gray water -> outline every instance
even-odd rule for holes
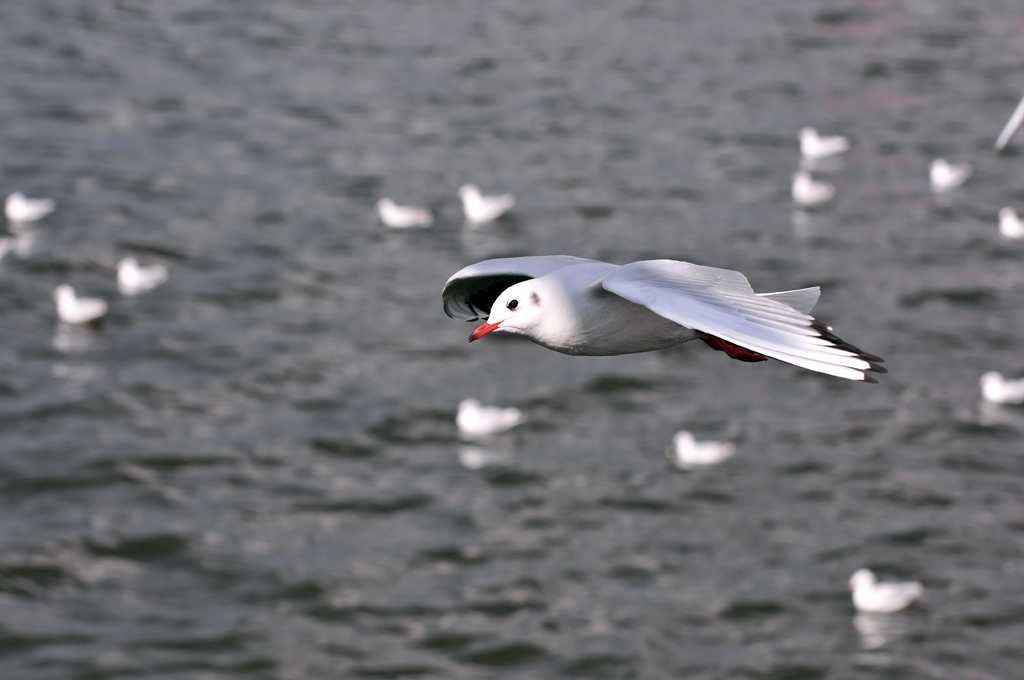
[[[19,238],[19,252],[0,262],[0,677],[16,679],[199,678],[965,678],[1019,678],[1024,657],[1024,410],[979,405],[978,376],[1024,369],[1024,245],[999,238],[994,217],[1003,204],[1024,208],[1022,140],[997,157],[990,146],[1024,89],[1024,14],[1015,0],[644,2],[375,2],[176,0],[33,0],[0,7],[0,190],[55,197],[59,210]],[[620,263],[663,256],[744,271],[758,291],[822,285],[817,314],[851,343],[887,359],[880,385],[852,383],[773,362],[743,365],[698,343],[633,357],[572,358],[497,335],[467,346],[470,326],[444,316],[439,291],[453,271],[483,258],[559,252]],[[821,211],[794,211],[788,191],[800,125],[849,135],[854,148],[818,174],[838,185],[838,200]],[[505,462],[479,471],[460,466],[454,407],[467,396],[525,410],[527,424],[481,445]],[[922,580],[927,593],[913,612],[855,619],[845,581],[862,565],[889,579]],[[50,294],[62,282],[112,301],[112,315],[99,331],[59,328]],[[737,441],[737,455],[723,465],[684,473],[663,455],[674,431]],[[455,190],[467,180],[521,197],[510,219],[473,229],[463,224]],[[137,298],[117,294],[113,265],[126,254],[170,265],[170,282]],[[379,225],[372,206],[380,196],[435,206],[440,220],[430,230],[392,232]],[[939,155],[976,164],[965,187],[938,197],[927,186],[927,163]]]

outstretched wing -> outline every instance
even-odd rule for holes
[[[745,276],[738,272],[669,260],[652,260],[623,265],[603,280],[603,288],[675,322],[769,357],[815,371],[852,380],[877,382],[864,371],[887,372],[879,364],[882,360],[842,341],[824,324],[786,304],[754,293]]]
[[[562,255],[490,259],[468,266],[454,274],[445,284],[442,295],[445,312],[449,317],[469,321],[486,319],[495,300],[506,288],[519,282],[543,276],[563,267],[596,262],[588,259]]]

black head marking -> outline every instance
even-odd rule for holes
[[[531,300],[533,304],[539,306],[540,304],[540,299],[537,293],[533,291],[531,291],[530,296],[531,296]]]

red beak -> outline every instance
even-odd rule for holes
[[[477,340],[499,328],[500,322],[495,323],[487,323],[483,324],[474,330],[473,332],[469,337],[469,343]]]

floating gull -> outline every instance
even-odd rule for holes
[[[808,315],[820,295],[817,287],[775,293],[755,294],[745,276],[738,272],[671,260],[640,261],[621,266],[564,255],[509,258],[483,261],[460,270],[448,280],[441,296],[448,316],[469,321],[487,318],[470,336],[470,343],[496,330],[521,335],[540,345],[564,354],[602,356],[659,350],[697,339],[735,359],[752,363],[772,358],[814,371],[857,381],[878,382],[866,372],[886,373],[879,359],[837,338],[830,327]]]
[[[478,187],[472,184],[466,184],[459,189],[459,195],[462,201],[464,212],[468,221],[475,224],[479,224],[495,220],[509,211],[516,204],[516,198],[513,194],[490,195],[482,195]]]
[[[809,127],[802,127],[799,132],[800,147],[802,156],[809,159],[817,159],[839,154],[849,149],[849,141],[844,136],[820,136],[815,128]]]
[[[1003,207],[999,212],[999,231],[1001,235],[1007,238],[1014,239],[1024,238],[1024,224],[1014,209],[1010,207]]]
[[[164,283],[168,277],[168,269],[164,264],[141,265],[134,257],[125,257],[118,262],[117,269],[118,288],[123,295],[135,295],[152,289]]]
[[[929,177],[932,188],[939,191],[951,189],[961,186],[973,174],[973,167],[968,163],[954,164],[940,158],[932,161],[929,171]]]
[[[1022,98],[1008,121],[999,135],[994,145],[995,151],[1000,151],[1005,148],[1024,120],[1024,98]]]
[[[8,220],[14,223],[22,224],[37,221],[55,210],[55,199],[48,198],[30,199],[20,192],[14,192],[7,196],[5,203],[5,214]]]
[[[399,229],[417,227],[430,227],[433,223],[433,216],[430,209],[413,206],[396,204],[392,199],[386,197],[380,199],[377,203],[377,209],[380,220],[385,226]]]
[[[807,206],[814,206],[823,204],[831,200],[835,195],[835,187],[828,183],[815,181],[807,170],[801,170],[793,175],[792,196],[796,203]]]
[[[731,442],[703,441],[698,442],[690,431],[678,431],[673,438],[673,446],[669,451],[669,458],[675,466],[681,469],[686,469],[697,466],[713,465],[723,461],[733,455],[735,451],[735,444]]]
[[[461,434],[468,438],[483,437],[502,432],[522,423],[525,419],[521,411],[516,408],[505,408],[481,405],[476,399],[465,399],[459,403],[456,423]]]
[[[995,404],[1024,404],[1024,379],[1006,380],[999,372],[991,371],[981,375],[980,382],[982,396],[985,401]]]
[[[851,577],[848,584],[853,593],[853,602],[857,610],[863,612],[889,613],[899,611],[909,606],[911,602],[922,594],[924,589],[921,583],[913,582],[894,582],[878,583],[875,574],[867,569],[859,569]]]
[[[106,314],[108,310],[108,304],[103,300],[95,298],[77,297],[73,287],[67,284],[62,284],[56,288],[53,295],[57,305],[58,316],[61,321],[70,324],[85,324],[98,323]]]

